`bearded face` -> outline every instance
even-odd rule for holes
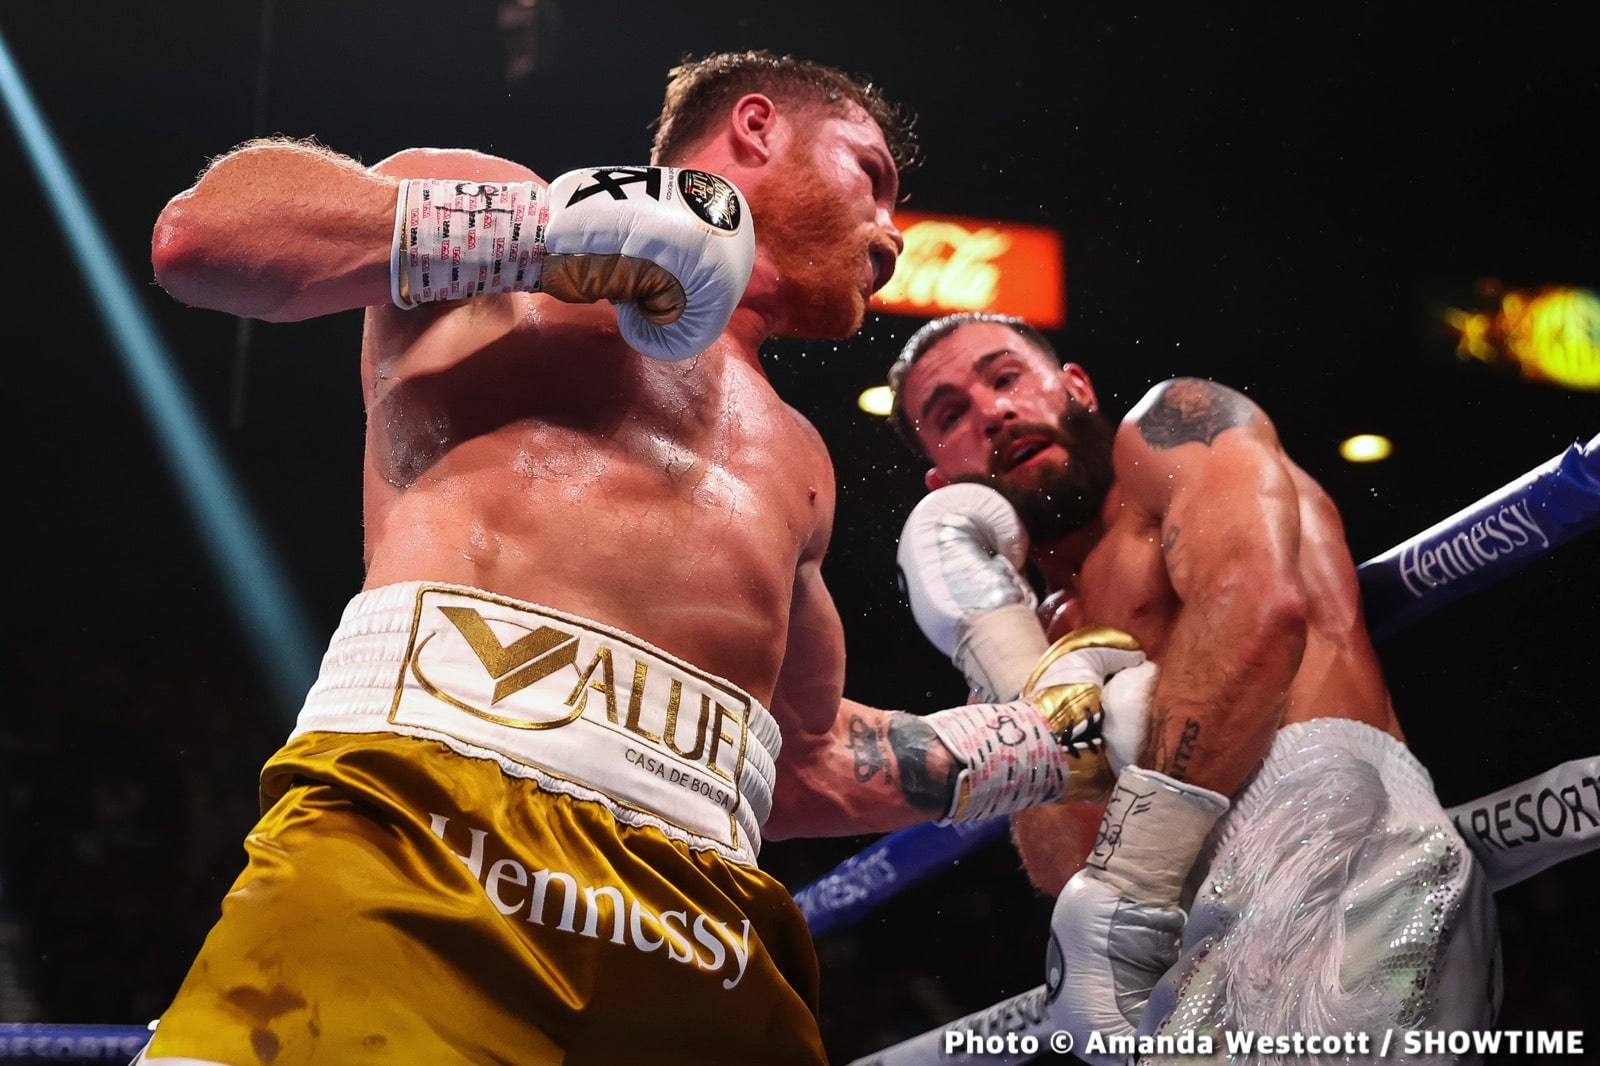
[[[1069,397],[1068,406],[1057,424],[1012,422],[994,436],[986,473],[962,476],[951,480],[985,484],[999,491],[1015,508],[1033,543],[1048,543],[1084,528],[1097,519],[1113,479],[1112,451],[1115,429],[1106,417]],[[1061,451],[1052,453],[1052,444]]]
[[[753,209],[759,212],[758,231],[789,293],[791,304],[789,334],[810,339],[848,339],[861,328],[866,310],[866,295],[861,291],[860,278],[868,257],[871,233],[854,214],[849,203],[833,189],[809,151],[798,145],[761,189]]]

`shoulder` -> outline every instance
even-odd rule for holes
[[[835,472],[830,452],[824,438],[811,421],[792,406],[784,405],[794,430],[791,441],[799,451],[794,457],[804,464],[801,468],[806,470],[818,484],[819,502],[826,502],[830,513],[835,492]]]
[[[835,472],[830,452],[823,437],[811,421],[793,407],[784,404],[792,431],[785,442],[792,447],[785,464],[786,476],[804,480],[814,522],[805,555],[820,559],[830,541],[837,503]]]
[[[1225,431],[1256,426],[1266,428],[1268,424],[1265,414],[1253,401],[1237,390],[1209,379],[1182,377],[1166,380],[1152,387],[1124,419],[1117,437],[1163,451],[1190,442],[1209,446]]]
[[[409,148],[386,157],[370,167],[371,172],[392,178],[427,178],[501,182],[542,180],[533,170],[516,162],[472,149],[450,148]]]
[[[777,401],[782,405],[796,434],[807,450],[831,468],[831,457],[822,434],[808,418],[793,406],[781,400]]]
[[[1116,481],[1132,499],[1154,513],[1161,513],[1186,487],[1204,484],[1239,470],[1246,477],[1264,453],[1278,454],[1279,446],[1275,428],[1257,403],[1236,389],[1204,378],[1174,378],[1152,387],[1124,419],[1116,434],[1113,456]]]

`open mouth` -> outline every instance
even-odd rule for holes
[[[998,455],[1001,472],[1010,472],[1025,465],[1040,455],[1055,442],[1043,436],[1026,436],[1018,439],[1003,448]]]

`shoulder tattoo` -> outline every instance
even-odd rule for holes
[[[1224,430],[1248,424],[1252,418],[1249,403],[1234,390],[1203,379],[1185,378],[1169,383],[1138,423],[1141,434],[1152,447],[1165,450],[1191,441],[1209,446]]]

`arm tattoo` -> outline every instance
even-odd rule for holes
[[[1249,402],[1235,391],[1206,380],[1185,378],[1176,380],[1166,386],[1158,399],[1139,421],[1139,429],[1146,442],[1156,449],[1169,449],[1185,443],[1198,442],[1209,446],[1224,430],[1248,424],[1252,418]]]
[[[1175,523],[1167,523],[1164,528],[1160,547],[1164,558],[1169,582],[1174,589],[1185,587],[1191,579],[1187,564],[1191,554],[1190,541],[1180,539],[1181,527]]]
[[[850,720],[848,745],[854,757],[854,776],[857,782],[864,783],[869,781],[885,768],[885,754],[881,746],[881,739],[877,731],[860,715],[852,715]]]
[[[900,787],[905,798],[916,809],[942,815],[950,808],[958,769],[953,760],[943,780],[935,780],[927,764],[927,753],[933,745],[940,743],[932,727],[916,716],[903,712],[896,712],[891,716],[888,728],[888,740],[900,771]]]
[[[1176,780],[1182,781],[1187,779],[1188,765],[1194,753],[1200,732],[1200,722],[1189,716],[1185,721],[1183,731],[1178,741],[1176,750],[1173,755],[1171,767],[1166,772]]]
[[[1176,547],[1178,537],[1181,531],[1181,527],[1174,523],[1170,523],[1164,528],[1161,549],[1164,554],[1171,555]]]
[[[1190,762],[1194,756],[1201,730],[1200,722],[1192,717],[1185,717],[1182,733],[1178,736],[1175,748],[1168,746],[1167,727],[1170,715],[1166,707],[1154,707],[1150,713],[1147,726],[1146,751],[1142,752],[1139,764],[1180,781],[1186,780]]]
[[[1138,765],[1161,772],[1168,761],[1165,736],[1169,713],[1165,707],[1153,704],[1148,714],[1145,737],[1138,758]]]

